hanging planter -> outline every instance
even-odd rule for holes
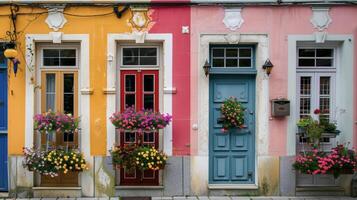
[[[243,107],[241,102],[238,101],[236,97],[230,97],[224,101],[220,108],[221,113],[222,117],[218,119],[218,123],[221,123],[223,127],[221,132],[228,132],[229,129],[233,129],[236,128],[240,129],[245,127],[244,124],[244,112],[245,108]]]
[[[132,172],[137,169],[142,171],[149,170],[157,171],[165,168],[166,162],[168,156],[162,151],[157,150],[156,148],[152,147],[133,145],[127,145],[123,147],[116,147],[111,150],[112,160],[113,164],[118,168],[124,168],[128,172]]]
[[[334,178],[338,178],[342,174],[352,174],[357,171],[356,165],[357,159],[355,150],[349,149],[343,145],[339,145],[336,147],[331,149],[331,153],[328,153],[319,151],[315,148],[311,151],[299,153],[301,154],[296,157],[295,163],[293,164],[293,168],[301,173],[314,175],[319,174],[333,174]]]
[[[53,177],[55,177],[61,174],[66,174],[70,172],[81,172],[88,169],[86,162],[82,154],[78,150],[74,149],[66,151],[62,150],[53,150],[49,151],[37,150],[33,148],[24,148],[23,150],[24,154],[23,167],[30,171],[36,172],[42,175]]]
[[[162,114],[159,112],[155,112],[151,110],[142,110],[137,112],[134,107],[128,107],[122,112],[118,112],[113,114],[110,118],[111,121],[114,126],[122,131],[148,132],[151,132],[157,130],[162,129],[169,125],[172,119],[172,116],[168,114]]]

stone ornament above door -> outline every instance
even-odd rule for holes
[[[63,13],[65,6],[65,4],[61,4],[59,5],[46,5],[43,7],[47,8],[48,12],[48,16],[45,21],[48,24],[49,28],[54,29],[52,30],[57,31],[63,27],[67,21]]]
[[[241,14],[242,8],[238,7],[228,7],[226,8],[225,9],[225,15],[223,21],[224,25],[225,23],[226,28],[231,29],[229,30],[234,31],[240,28],[244,21]]]
[[[329,15],[329,8],[323,7],[325,8],[318,8],[314,7],[316,8],[312,8],[312,16],[310,20],[311,23],[313,24],[314,28],[318,29],[318,31],[323,31],[323,30],[328,28],[328,26],[332,21],[331,17]]]
[[[141,31],[148,28],[149,24],[150,24],[151,20],[148,14],[148,10],[150,10],[146,7],[131,7],[130,9],[131,13],[131,17],[129,20],[130,25],[131,25],[134,30]]]

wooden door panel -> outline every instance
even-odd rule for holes
[[[130,101],[135,102],[134,106],[137,111],[144,109],[142,108],[152,109],[158,112],[159,108],[159,85],[158,76],[159,74],[157,70],[143,70],[139,71],[135,70],[124,70],[120,72],[120,81],[121,85],[120,90],[120,108],[122,112],[126,108],[129,97],[133,97],[136,99]],[[115,172],[119,177],[117,180],[117,184],[124,185],[159,185],[159,172],[150,170],[144,171],[137,170],[131,173],[127,173],[122,167]],[[139,133],[117,132],[120,146],[135,144],[141,144],[150,146],[159,147],[159,136],[158,132],[148,133]]]
[[[255,76],[245,75],[212,75],[210,78],[210,120],[209,124],[210,128],[209,154],[210,165],[209,169],[210,177],[210,183],[219,184],[249,184],[254,183],[255,175],[255,144],[254,140],[255,136],[255,109]],[[245,109],[244,113],[245,123],[245,127],[241,129],[232,129],[227,132],[221,132],[222,124],[218,123],[220,116],[221,118],[220,108],[223,102],[230,97],[236,97],[242,104]]]

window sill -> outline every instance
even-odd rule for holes
[[[209,184],[208,187],[210,189],[258,189],[258,185],[254,184]]]
[[[164,186],[115,186],[115,189],[134,189],[132,190],[139,189],[151,189],[153,190],[164,189]]]

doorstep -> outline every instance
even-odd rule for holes
[[[5,198],[9,196],[9,193],[7,192],[0,192],[0,198]]]
[[[82,193],[82,188],[80,187],[33,187],[33,193],[34,197],[49,197],[56,198],[63,197],[61,198],[74,197],[81,197]]]

